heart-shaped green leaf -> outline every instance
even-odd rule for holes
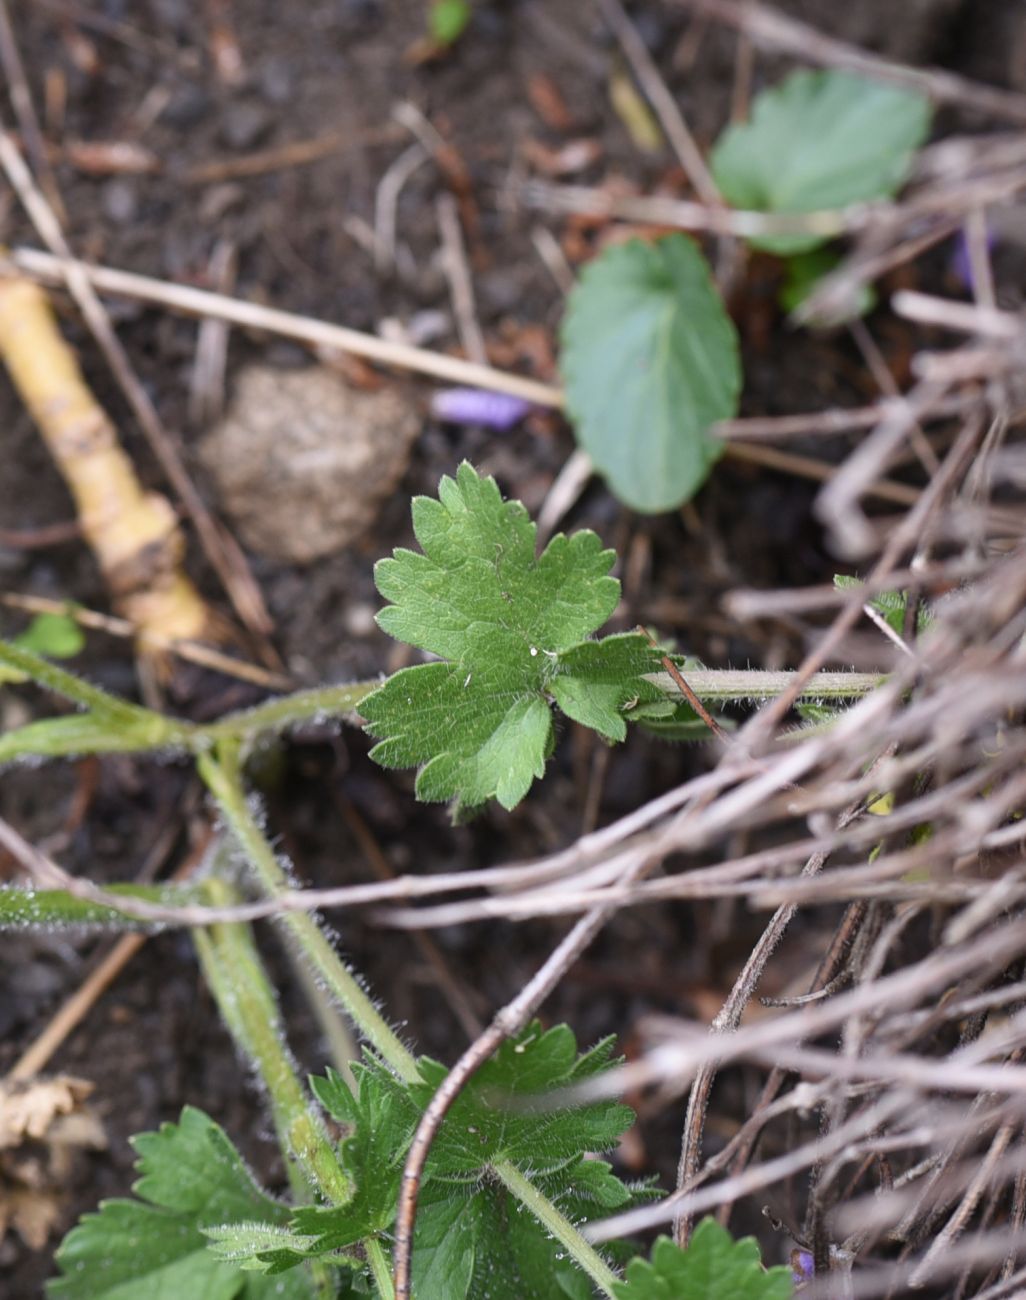
[[[683,235],[670,235],[651,244],[635,241],[609,249],[586,268],[571,295],[562,330],[562,367],[568,408],[579,441],[618,498],[639,511],[653,513],[674,509],[694,495],[723,451],[723,444],[708,433],[711,424],[734,415],[742,379],[736,333],[710,277],[708,266],[695,244]]]
[[[756,97],[750,121],[729,126],[717,142],[710,159],[714,177],[724,197],[735,207],[771,213],[802,213],[832,210],[893,195],[905,181],[914,153],[929,132],[931,109],[927,98],[914,92],[876,82],[845,72],[802,70]],[[824,242],[824,236],[812,233],[751,238],[752,245],[782,255],[806,251]]]

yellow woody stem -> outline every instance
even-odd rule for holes
[[[31,413],[72,494],[84,535],[96,556],[118,610],[135,625],[141,650],[155,651],[147,639],[199,639],[210,630],[212,619],[208,607],[181,569],[185,543],[173,509],[164,496],[143,489],[109,419],[87,388],[76,358],[60,334],[47,297],[39,287],[24,278],[0,278],[0,351],[15,387]]]

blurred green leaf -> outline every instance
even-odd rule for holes
[[[924,95],[840,71],[800,70],[755,98],[750,121],[727,127],[713,149],[710,160],[714,178],[726,200],[737,208],[774,213],[805,213],[840,209],[853,204],[892,197],[908,175],[914,154],[928,136],[932,107]],[[815,233],[751,238],[752,245],[783,256],[812,249],[824,242],[825,236]]]
[[[725,446],[708,432],[712,424],[735,414],[742,380],[737,337],[697,245],[684,235],[669,235],[651,244],[635,240],[608,249],[586,267],[571,294],[562,328],[560,365],[565,382],[567,406],[579,442],[618,498],[638,511],[653,513],[674,509],[697,493]]]
[[[79,653],[85,645],[85,637],[79,625],[66,614],[44,613],[35,616],[27,628],[11,641],[15,647],[49,658],[69,658]],[[28,680],[26,673],[0,663],[0,682],[20,683]]]
[[[472,11],[468,0],[432,0],[428,21],[429,33],[433,40],[441,45],[452,45],[462,34],[470,21]]]
[[[758,1244],[750,1237],[735,1241],[728,1232],[712,1219],[705,1219],[696,1228],[686,1249],[681,1249],[666,1237],[659,1238],[652,1249],[650,1260],[633,1260],[627,1266],[627,1281],[613,1286],[617,1300],[790,1300],[793,1288],[791,1270],[785,1266],[763,1269]]]
[[[794,312],[816,291],[822,279],[833,271],[840,262],[840,256],[834,251],[823,247],[787,257],[785,278],[778,295],[779,304],[788,313]],[[825,318],[818,316],[810,324],[815,327],[829,329],[866,315],[876,307],[877,295],[872,285],[863,283],[859,285],[848,308]]]

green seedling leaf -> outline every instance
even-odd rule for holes
[[[137,1167],[142,1175],[133,1188],[137,1198],[103,1201],[98,1213],[86,1215],[64,1240],[55,1257],[62,1274],[48,1283],[47,1295],[55,1300],[167,1300],[171,1296],[201,1297],[205,1300],[312,1300],[313,1293],[304,1273],[274,1280],[241,1271],[236,1265],[218,1260],[208,1248],[203,1230],[227,1223],[286,1225],[291,1211],[262,1192],[224,1131],[201,1111],[186,1106],[177,1124],[165,1123],[158,1132],[139,1135],[132,1141],[140,1157]]]
[[[445,46],[453,44],[463,33],[471,19],[471,7],[467,0],[432,0],[428,22],[430,36],[437,44]]]
[[[399,671],[359,706],[370,734],[380,739],[370,756],[386,767],[419,766],[416,796],[425,801],[456,800],[456,811],[471,809],[494,797],[507,809],[516,806],[542,771],[554,745],[551,702],[611,740],[624,739],[623,712],[640,701],[660,699],[660,690],[645,678],[659,663],[641,635],[615,636],[596,643],[584,640],[612,614],[619,597],[619,583],[608,574],[616,556],[590,531],[554,536],[540,557],[535,554],[536,528],[519,502],[504,502],[493,479],[481,477],[465,462],[454,479],[442,478],[438,500],[418,496],[413,503],[414,529],[423,553],[400,549],[374,567],[378,590],[391,603],[378,614],[379,625],[391,635],[443,659]]]
[[[709,432],[711,425],[736,413],[741,376],[737,336],[697,246],[683,235],[669,235],[651,244],[636,240],[608,249],[585,269],[570,298],[561,333],[561,365],[568,409],[579,442],[620,500],[637,510],[651,514],[675,508],[698,492],[725,446]]]
[[[778,295],[780,306],[788,313],[794,312],[815,293],[822,279],[833,271],[841,260],[839,254],[827,248],[816,248],[804,253],[798,253],[788,258],[786,264],[786,276]],[[817,315],[811,323],[815,328],[830,329],[869,314],[876,307],[877,295],[872,285],[860,283],[846,309],[827,316]]]
[[[17,648],[50,658],[69,658],[79,653],[85,645],[85,638],[78,624],[66,614],[43,613],[34,617],[27,628],[13,640],[12,644]],[[27,675],[19,670],[0,664],[0,682],[20,683],[27,680]]]
[[[908,174],[913,155],[927,137],[931,116],[930,102],[919,93],[871,81],[847,72],[801,70],[756,97],[750,121],[729,126],[718,140],[710,159],[714,178],[725,198],[738,208],[774,213],[808,213],[840,209],[853,204],[887,198],[896,193]],[[751,238],[752,245],[783,256],[805,251],[824,243],[831,233],[815,233]]]
[[[617,1300],[790,1300],[792,1293],[792,1271],[783,1265],[764,1270],[756,1241],[749,1237],[735,1242],[728,1232],[711,1219],[705,1219],[697,1227],[687,1248],[682,1250],[666,1237],[659,1238],[652,1249],[650,1261],[636,1259],[628,1264],[625,1283],[618,1283],[613,1287]]]
[[[234,1223],[203,1229],[210,1253],[217,1259],[233,1263],[243,1271],[262,1273],[272,1276],[292,1269],[317,1252],[315,1238],[300,1235],[280,1226],[264,1223]]]
[[[908,598],[908,592],[892,590],[886,590],[869,597],[866,602],[872,608],[883,618],[891,629],[899,635],[903,635]],[[933,612],[928,602],[921,600],[916,616],[916,635],[922,635],[933,623]],[[860,579],[847,575],[834,575],[834,587],[839,590],[853,590],[863,585]]]
[[[419,1300],[471,1300],[486,1295],[493,1300],[593,1300],[594,1285],[521,1204],[494,1180],[458,1184],[432,1183],[421,1198],[413,1254],[413,1292]],[[604,1161],[579,1160],[552,1174],[532,1175],[533,1184],[575,1222],[587,1221],[627,1207],[635,1195],[612,1174]]]
[[[44,613],[34,617],[28,627],[13,642],[21,648],[49,658],[70,658],[81,652],[85,644],[85,637],[79,625],[68,614]]]

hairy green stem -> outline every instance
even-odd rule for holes
[[[266,731],[277,731],[305,722],[327,718],[337,718],[354,713],[363,699],[383,684],[379,680],[307,690],[269,700],[252,708],[231,713],[216,721],[196,728],[196,742],[200,745],[228,738],[246,740]]]
[[[0,930],[24,927],[99,926],[124,930],[144,930],[159,927],[160,922],[148,922],[121,912],[114,908],[80,898],[65,890],[36,889],[11,886],[0,888]],[[208,898],[202,889],[181,885],[156,885],[115,884],[103,886],[105,892],[168,907],[202,905]]]
[[[278,921],[299,947],[333,996],[337,999],[366,1038],[402,1079],[412,1081],[419,1078],[415,1059],[384,1019],[356,977],[341,960],[314,917],[303,913],[287,912]],[[207,753],[198,758],[199,771],[224,814],[263,890],[272,898],[292,885],[255,817],[244,790],[239,763],[239,743],[234,741],[222,741],[215,756]]]
[[[606,1296],[614,1297],[613,1285],[620,1280],[590,1243],[586,1241],[576,1228],[524,1174],[508,1160],[493,1161],[490,1168],[511,1194],[527,1208],[587,1274]]]
[[[55,665],[52,661],[0,638],[0,664],[22,674],[42,686],[90,711],[134,721],[144,718],[164,722],[160,715],[130,703],[99,688]]]
[[[366,1257],[379,1293],[380,1300],[394,1300],[394,1290],[391,1273],[391,1264],[382,1243],[376,1238],[367,1238],[363,1242]]]
[[[255,1064],[269,1097],[273,1120],[283,1152],[294,1157],[307,1182],[334,1204],[343,1204],[352,1197],[352,1184],[341,1168],[332,1145],[298,1077],[288,1051],[275,995],[255,946],[249,926],[238,924],[219,924],[193,931],[193,939],[206,979],[217,1002],[219,1011],[240,1050]],[[215,878],[206,882],[210,902],[221,905],[232,901],[232,892],[225,883]],[[299,1194],[309,1189],[293,1186]],[[292,1177],[292,1160],[286,1160]]]
[[[738,702],[767,699],[781,695],[790,688],[798,674],[786,671],[696,669],[685,667],[686,661],[678,659],[679,667],[689,686],[704,703]],[[880,674],[838,671],[815,673],[803,687],[799,698],[846,700],[861,698],[884,683],[886,677]],[[648,678],[669,694],[679,696],[680,691],[668,673],[655,673]]]

